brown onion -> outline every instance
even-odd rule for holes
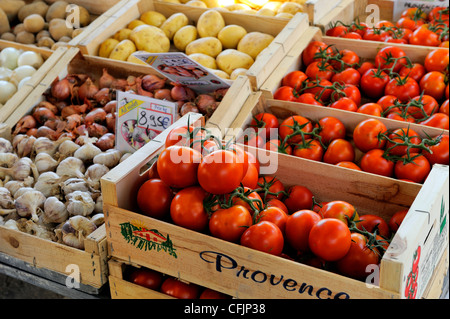
[[[92,110],[87,114],[86,115],[84,119],[86,124],[90,124],[98,122],[103,122],[106,118],[107,113],[106,112],[103,108],[95,108]]]
[[[87,125],[87,130],[90,137],[95,137],[99,138],[108,133],[109,132],[107,128],[104,126],[97,123],[93,123],[89,125]]]
[[[112,133],[107,133],[101,137],[96,141],[95,145],[103,151],[114,148],[115,142],[115,135]]]
[[[89,77],[79,88],[78,93],[78,97],[80,101],[84,101],[86,99],[92,99],[98,91],[99,90],[98,88]]]
[[[99,80],[99,88],[101,89],[106,88],[110,88],[112,85],[115,79],[114,77],[109,74],[106,68],[104,68],[103,71],[102,75]]]
[[[118,101],[114,100],[109,102],[102,108],[108,113],[110,113],[115,112],[117,104],[117,102]]]
[[[48,127],[43,125],[38,128],[37,127],[36,137],[46,137],[50,139],[51,140],[55,141],[59,138],[60,134]]]
[[[64,100],[70,97],[71,95],[71,86],[67,78],[65,78],[61,80],[56,79],[52,84],[51,87],[51,92],[52,96],[58,100]]]
[[[180,115],[183,116],[189,112],[200,113],[199,110],[196,105],[192,102],[187,102],[183,104],[180,110]]]
[[[55,119],[57,118],[55,114],[50,110],[48,108],[42,107],[37,107],[33,112],[33,114],[32,114],[36,121],[41,124],[45,123],[47,120],[51,119]]]
[[[215,90],[213,94],[216,100],[221,101],[227,92],[229,88],[223,88]]]
[[[111,100],[110,96],[110,92],[109,88],[101,88],[94,96],[94,100],[101,105],[105,105]]]
[[[158,89],[154,91],[154,98],[164,100],[172,101],[171,90],[169,89]]]
[[[214,97],[210,95],[206,94],[199,94],[195,100],[195,103],[201,113],[206,114],[208,114],[209,113],[211,108],[214,106],[216,101]]]
[[[187,101],[193,101],[195,98],[195,92],[191,89],[187,87],[177,84],[175,84],[173,88],[171,90],[171,95],[172,99],[176,100]]]
[[[112,112],[114,113],[108,113],[106,116],[106,125],[109,131],[114,132],[115,132],[116,124],[116,112]]]
[[[55,114],[57,114],[59,111],[58,107],[55,105],[47,101],[41,101],[38,105],[38,107],[44,107],[48,109],[54,113]]]
[[[20,133],[26,133],[28,130],[36,127],[37,123],[35,119],[32,115],[26,115],[19,120],[14,130],[13,135],[16,135]]]
[[[146,75],[143,77],[142,78],[142,88],[147,91],[151,91],[164,88],[166,80],[158,77],[158,76],[150,74],[151,75]]]
[[[117,90],[125,91],[128,85],[128,81],[125,79],[115,79],[111,85],[111,88]]]

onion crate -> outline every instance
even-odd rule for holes
[[[239,25],[245,28],[248,32],[257,31],[270,34],[276,38],[273,41],[258,57],[253,65],[247,72],[253,88],[257,89],[261,84],[273,71],[286,53],[302,36],[303,32],[308,28],[308,16],[303,13],[298,13],[290,20],[276,18],[233,13],[220,11],[225,21],[226,25],[233,24]],[[182,12],[187,16],[191,24],[196,22],[202,13],[209,9],[204,8],[194,7],[151,0],[134,0],[130,1],[113,15],[105,23],[89,36],[82,40],[78,45],[83,54],[94,55],[98,55],[98,51],[101,44],[107,39],[111,37],[118,31],[126,27],[130,22],[139,18],[146,11],[153,10],[161,13],[167,17],[175,13]],[[176,51],[173,47],[170,51]]]
[[[40,82],[53,67],[58,60],[64,55],[67,50],[66,48],[59,48],[55,51],[47,49],[24,45],[9,41],[0,40],[0,51],[9,47],[25,51],[32,51],[40,54],[44,60],[44,62],[38,70],[33,75],[30,80],[17,91],[6,103],[3,107],[0,108],[0,125],[8,118],[26,97]]]
[[[412,277],[417,275],[415,298],[425,297],[431,279],[444,276],[449,260],[443,262],[444,266],[436,268],[448,245],[448,189],[449,177],[448,166],[436,165],[424,185],[402,182],[349,170],[344,172],[333,166],[310,161],[305,161],[286,155],[249,147],[269,173],[280,179],[286,187],[299,184],[307,186],[320,201],[344,200],[353,204],[359,212],[377,214],[385,218],[392,216],[397,210],[409,208],[409,212],[381,261],[381,267],[375,269],[374,277],[380,280],[362,282],[228,242],[143,215],[138,212],[136,200],[137,190],[148,177],[148,164],[153,162],[164,146],[164,140],[148,143],[128,159],[126,164],[119,165],[101,179],[104,193],[104,206],[109,254],[113,257],[156,270],[230,295],[236,298],[330,298],[377,299],[404,298],[412,296],[406,288]]]
[[[303,66],[302,57],[302,53],[311,41],[322,41],[328,45],[333,45],[333,47],[339,50],[347,49],[355,52],[363,61],[373,61],[379,50],[385,47],[393,44],[373,41],[364,41],[326,36],[323,36],[322,31],[316,27],[312,27],[307,30],[302,38],[286,55],[277,67],[276,71],[271,74],[261,86],[260,90],[265,99],[273,99],[275,91],[281,86],[282,78],[290,72],[297,70],[301,70]],[[406,55],[410,59],[412,63],[416,62],[424,64],[425,56],[437,48],[431,47],[424,47],[401,44],[394,44],[405,51]],[[362,94],[362,99],[361,104],[375,101],[369,99]],[[294,103],[299,105],[302,103]],[[361,46],[362,42],[365,45]]]

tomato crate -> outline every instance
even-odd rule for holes
[[[276,66],[290,48],[299,40],[309,24],[307,15],[303,13],[298,13],[290,20],[275,18],[225,12],[219,11],[224,19],[226,25],[235,24],[243,27],[249,32],[257,31],[269,34],[275,37],[271,44],[261,53],[247,72],[247,75],[250,79],[253,88],[258,88],[261,83],[272,73]],[[78,46],[83,54],[92,55],[98,55],[100,46],[104,41],[111,37],[118,31],[126,27],[131,21],[139,19],[142,13],[152,10],[161,13],[166,17],[176,13],[184,13],[188,18],[190,24],[195,24],[198,20],[201,14],[208,10],[207,8],[192,7],[183,5],[151,0],[134,0],[128,2],[100,27],[94,32],[80,42]],[[170,51],[177,51],[172,43]]]
[[[322,9],[322,14],[318,15],[314,17],[314,21],[311,25],[321,28],[324,31],[326,31],[331,23],[335,21],[341,21],[345,22],[352,21],[355,15],[355,10],[357,10],[357,2],[360,0],[342,0],[332,4],[334,5],[328,8],[329,4],[325,1],[321,3],[317,1],[314,6],[310,6],[308,10],[325,7],[327,8],[326,10]]]
[[[14,111],[32,90],[37,86],[47,73],[61,57],[66,52],[67,48],[59,48],[55,51],[47,49],[24,45],[9,41],[0,40],[0,51],[9,47],[25,51],[32,51],[40,54],[43,58],[44,62],[28,81],[6,102],[6,104],[1,107],[0,118],[0,126],[3,121],[12,114]]]
[[[321,30],[316,27],[312,27],[306,31],[302,39],[291,50],[280,63],[277,68],[265,82],[261,85],[260,90],[265,99],[273,99],[277,89],[281,87],[283,77],[290,72],[297,70],[303,70],[302,54],[311,41],[322,41],[328,45],[332,45],[336,49],[340,51],[345,49],[353,51],[358,55],[362,62],[367,61],[373,62],[376,55],[381,49],[390,46],[390,43],[386,43],[371,41],[365,41],[363,46],[361,46],[361,41],[334,37],[324,36]],[[433,47],[424,47],[399,44],[394,45],[403,50],[412,63],[416,62],[423,64],[425,59],[430,52],[437,49]],[[361,91],[361,105],[371,102],[378,102],[368,97]],[[441,106],[442,101],[437,101]],[[295,103],[299,105],[302,103]]]
[[[383,299],[412,297],[407,293],[408,281],[417,269],[422,269],[418,273],[415,298],[427,297],[430,283],[441,282],[449,263],[444,253],[448,245],[448,166],[435,165],[426,182],[422,185],[404,182],[349,170],[344,172],[336,167],[255,148],[248,148],[259,160],[262,166],[267,167],[266,174],[276,176],[286,187],[300,183],[308,186],[321,202],[339,199],[352,203],[359,212],[371,212],[387,219],[400,209],[409,208],[409,212],[400,227],[381,261],[381,266],[376,273],[377,282],[363,282],[251,249],[140,214],[137,207],[136,196],[138,189],[151,173],[148,169],[164,146],[162,140],[149,143],[131,156],[126,164],[120,165],[102,178],[102,188],[105,194],[104,203],[108,248],[109,253],[112,257],[145,267],[240,298],[330,298]]]

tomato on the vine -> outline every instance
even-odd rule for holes
[[[406,154],[408,147],[407,145],[397,145],[402,144],[407,141],[409,145],[410,152],[415,152],[416,154],[419,150],[412,145],[418,145],[421,143],[422,139],[415,131],[408,127],[409,128],[400,128],[394,130],[388,134],[389,141],[387,141],[385,150],[391,155],[402,156]]]
[[[209,222],[209,230],[213,236],[227,241],[234,242],[239,242],[241,236],[247,227],[250,227],[252,224],[252,217],[249,211],[244,207],[240,205],[236,205],[229,208],[223,208],[216,211],[211,215]]]
[[[377,116],[381,117],[383,112],[383,110],[381,106],[379,104],[375,103],[366,103],[359,107],[356,112],[364,114],[372,115],[373,116]]]
[[[353,132],[353,139],[355,146],[363,152],[367,152],[372,149],[381,149],[385,146],[386,141],[380,137],[380,133],[386,133],[387,129],[384,123],[377,119],[370,118],[362,121],[358,123]]]
[[[343,139],[346,135],[346,130],[345,126],[342,121],[333,116],[327,116],[320,119],[318,123],[320,129],[319,134],[323,144],[328,145],[332,140],[340,138]]]
[[[305,209],[311,209],[313,205],[313,194],[310,189],[304,186],[298,185],[294,185],[289,188],[287,193],[289,193],[284,201],[284,203],[288,209],[291,214],[297,211]]]
[[[419,85],[415,80],[410,77],[402,77],[398,76],[391,79],[387,84],[385,88],[385,95],[393,95],[398,98],[400,102],[406,102],[413,97],[420,95],[420,89]]]
[[[388,177],[393,177],[394,167],[395,163],[384,156],[384,151],[380,149],[372,149],[363,155],[361,159],[360,166],[363,171],[371,173]]]
[[[188,187],[181,190],[175,195],[171,203],[170,210],[170,215],[174,223],[185,228],[197,231],[203,231],[206,227],[208,223],[208,215],[204,207],[203,202],[207,195],[204,189],[198,186],[191,186],[193,187]]]
[[[375,66],[378,68],[392,70],[392,72],[398,72],[403,66],[407,65],[406,53],[401,48],[394,46],[386,46],[381,49],[375,56]]]
[[[286,222],[288,218],[288,213],[287,213],[281,208],[274,206],[270,206],[269,204],[269,206],[262,210],[258,215],[259,221],[267,221],[271,222],[276,225],[280,229],[283,234],[285,234],[285,230]]]
[[[420,90],[424,92],[424,94],[429,95],[433,97],[439,101],[443,99],[445,92],[446,85],[445,80],[445,75],[438,71],[432,71],[425,74],[421,79],[419,83],[420,85]]]
[[[276,90],[274,94],[274,99],[288,101],[293,101],[294,99],[294,92],[295,92],[293,88],[289,86],[282,86]]]
[[[356,212],[355,207],[351,204],[345,201],[339,200],[335,200],[327,203],[318,211],[319,215],[323,218],[333,218],[338,219],[347,224],[349,220],[358,219],[358,215]]]
[[[442,128],[440,129],[448,130],[449,128],[449,117],[447,114],[441,113],[436,113],[432,115],[427,119],[422,121],[421,120],[420,124],[437,128]]]
[[[298,143],[302,141],[302,135],[300,132],[306,133],[310,133],[313,128],[312,124],[310,120],[302,116],[298,115],[294,115],[287,118],[280,124],[279,129],[279,135],[281,140],[284,141],[289,136],[291,136],[287,141],[289,143]],[[305,139],[310,138],[308,135],[305,135]],[[298,135],[292,136],[294,133]]]
[[[262,128],[262,133],[265,134],[266,138],[271,136],[270,135],[270,130],[273,129],[278,129],[279,126],[277,117],[274,115],[270,113],[264,112],[265,113],[260,113],[254,116],[250,124],[250,127],[255,128],[255,129]]]
[[[138,191],[137,196],[137,203],[139,208],[142,213],[146,215],[154,218],[161,219],[165,218],[170,212],[170,208],[171,202],[174,196],[172,190],[160,179],[155,179],[148,180],[141,185]]]
[[[267,221],[261,221],[246,229],[242,235],[240,239],[240,244],[243,246],[248,247],[253,249],[271,254],[277,256],[281,255],[284,245],[284,238],[282,233],[280,229],[274,223]]]
[[[303,143],[300,143],[296,145],[293,151],[293,155],[302,158],[304,158],[317,161],[321,161],[323,156],[324,150],[322,146],[319,141],[314,139],[315,140],[308,140]]]
[[[304,65],[307,66],[314,61],[320,60],[320,58],[316,58],[316,54],[323,52],[324,55],[332,55],[333,53],[331,48],[325,43],[321,41],[311,41],[302,53],[302,60]]]
[[[297,90],[301,88],[302,87],[302,83],[308,79],[307,75],[303,72],[299,70],[294,70],[285,75],[282,80],[282,86],[287,86],[293,88]]]
[[[353,146],[349,140],[339,138],[332,141],[328,146],[325,152],[323,158],[323,162],[331,164],[336,164],[343,161],[348,161],[353,162],[355,159],[355,151]]]
[[[389,220],[388,223],[390,229],[393,233],[397,232],[397,231],[408,212],[408,209],[405,209],[395,212]]]
[[[410,44],[416,45],[429,46],[434,46],[436,47],[440,45],[441,41],[438,34],[430,30],[430,25],[428,24],[423,24],[415,30],[413,32],[409,39]]]
[[[394,169],[395,176],[399,179],[407,179],[417,183],[423,183],[428,175],[431,169],[430,163],[425,156],[415,153],[411,153],[411,160],[404,163],[402,159],[396,162]],[[406,159],[408,155],[404,155],[403,158]]]
[[[430,163],[430,165],[439,164],[445,165],[449,165],[449,136],[447,135],[440,135],[433,140],[437,141],[437,144],[428,147],[432,153],[428,152],[429,151],[424,151],[423,154],[428,160]]]
[[[164,278],[163,274],[154,270],[142,267],[140,268],[133,268],[130,273],[128,279],[131,282],[140,286],[142,286],[152,290],[159,291]]]
[[[341,97],[341,98],[334,102],[330,105],[330,108],[333,108],[347,111],[356,112],[358,108],[357,104],[350,98],[345,97]]]
[[[427,72],[436,71],[444,73],[448,69],[449,61],[449,50],[443,49],[437,49],[428,53],[425,59],[424,65],[427,71]]]
[[[359,217],[359,219],[356,224],[356,227],[361,230],[365,230],[371,233],[374,233],[376,229],[377,234],[387,239],[390,237],[390,229],[388,223],[381,217],[376,215],[370,214],[364,214]]]
[[[371,98],[378,98],[383,97],[386,85],[389,81],[389,77],[387,73],[380,69],[379,70],[375,69],[369,69],[362,75],[360,83],[361,91],[367,96]]]
[[[311,229],[316,223],[322,219],[318,213],[308,209],[295,212],[288,216],[286,223],[285,234],[287,242],[296,250],[301,252],[305,252],[309,251],[309,233]]]

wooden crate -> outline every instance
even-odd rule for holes
[[[319,18],[314,20],[313,26],[319,27],[322,31],[326,31],[331,23],[335,21],[341,21],[345,23],[348,23],[354,20],[355,16],[355,9],[356,3],[360,0],[342,0],[330,10],[327,10],[326,14],[323,15]],[[328,7],[328,3],[324,3],[320,4],[323,6]]]
[[[126,280],[126,278],[124,278],[124,274],[127,263],[117,259],[113,258],[108,261],[109,271],[109,277],[108,277],[110,289],[111,299],[177,299],[169,295],[143,287]]]
[[[28,265],[27,270],[35,273],[42,277],[65,284],[68,282],[73,286],[75,282],[80,283],[80,290],[95,294],[99,293],[101,289],[107,282],[108,271],[107,264],[107,248],[105,226],[104,224],[87,237],[84,242],[85,246],[84,250],[73,248],[62,244],[39,238],[35,236],[0,226],[0,252],[24,262]]]
[[[423,256],[418,267],[424,271],[419,274],[417,298],[422,297],[448,244],[448,166],[436,165],[424,185],[402,182],[377,176],[362,175],[350,170],[344,174],[333,166],[325,166],[313,161],[301,161],[295,157],[249,148],[263,162],[268,158],[277,161],[276,176],[287,186],[300,184],[307,185],[320,201],[345,200],[353,204],[362,213],[375,213],[387,219],[400,209],[410,207],[410,211],[381,261],[379,286],[358,281],[234,244],[137,213],[136,192],[147,176],[142,171],[164,147],[162,142],[155,141],[146,145],[130,157],[129,165],[119,165],[102,178],[108,247],[111,256],[137,264],[240,298],[367,298],[372,299],[405,298],[404,294],[407,277],[411,272],[414,253],[419,246]],[[164,238],[163,242],[141,240],[133,235],[132,230],[156,230]]]
[[[306,14],[302,13],[298,13],[290,20],[276,18],[233,13],[231,12],[221,12],[226,24],[236,24],[245,28],[248,32],[257,31],[272,34],[275,38],[268,48],[258,56],[258,58],[247,73],[250,79],[253,88],[257,89],[270,74],[271,74],[283,57],[300,38],[308,26],[308,18]],[[97,55],[101,43],[112,36],[119,30],[127,26],[131,21],[139,18],[141,14],[149,10],[154,10],[159,12],[168,17],[173,14],[179,12],[183,12],[189,19],[191,24],[197,21],[201,14],[208,9],[156,1],[152,0],[134,0],[129,2],[120,9],[104,23],[94,32],[80,42],[78,46],[83,54],[93,55]]]
[[[296,70],[301,70],[303,65],[302,60],[302,52],[312,40],[324,41],[327,45],[331,45],[339,50],[348,49],[354,51],[363,60],[373,61],[376,54],[382,48],[391,45],[390,43],[377,42],[373,41],[365,41],[363,47],[361,41],[334,37],[324,36],[320,29],[316,27],[312,27],[307,30],[302,38],[291,50],[279,64],[275,72],[261,85],[260,90],[265,99],[273,99],[275,91],[281,86],[281,82],[284,76],[290,72]],[[422,47],[400,44],[395,45],[401,47],[413,63],[416,62],[423,63],[428,53],[436,49],[432,47]],[[362,104],[371,101],[363,96]],[[294,103],[299,105],[302,103]]]
[[[106,12],[111,8],[115,6],[118,3],[122,1],[120,0],[104,0],[100,1],[84,0],[70,0],[69,3],[78,5],[82,6],[87,9],[90,13],[98,15],[101,15]],[[47,3],[51,4],[59,0],[46,0]]]
[[[33,51],[39,53],[45,61],[26,84],[22,86],[20,90],[11,98],[7,102],[0,110],[0,125],[9,117],[26,97],[34,89],[57,62],[67,50],[66,48],[59,48],[55,51],[47,49],[24,45],[9,41],[0,40],[0,51],[6,48],[11,47],[25,51]]]
[[[58,63],[51,68],[33,91],[26,96],[17,106],[9,108],[9,116],[2,120],[0,127],[0,136],[7,138],[11,138],[11,130],[18,121],[25,115],[29,114],[33,108],[39,103],[42,96],[50,87],[53,82],[57,77],[62,78],[71,73],[85,73],[90,75],[93,79],[98,80],[102,74],[103,68],[107,68],[112,76],[125,78],[131,75],[137,75],[154,74],[162,76],[151,67],[92,56],[83,56],[80,52],[78,48],[69,48],[66,53],[59,59]],[[249,78],[241,76],[235,80],[218,107],[208,121],[208,127],[214,128],[218,132],[225,133],[225,129],[229,127],[239,112],[240,107],[252,91]]]

